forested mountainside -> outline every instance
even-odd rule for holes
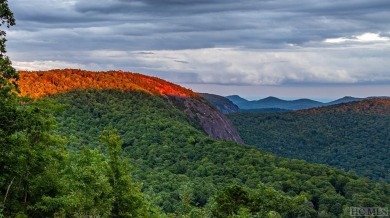
[[[309,164],[304,161],[280,158],[252,147],[224,141],[214,141],[193,126],[185,113],[171,106],[163,97],[142,92],[124,92],[112,90],[88,91],[74,91],[55,95],[51,97],[59,103],[67,105],[65,111],[57,114],[59,133],[68,138],[68,146],[78,148],[87,145],[94,147],[97,145],[98,136],[107,126],[117,129],[124,142],[122,147],[133,166],[132,177],[137,181],[143,183],[143,190],[164,212],[184,214],[191,213],[195,217],[228,217],[229,215],[242,213],[242,217],[247,217],[251,214],[265,214],[276,211],[286,217],[297,217],[304,214],[309,217],[340,215],[344,213],[349,213],[348,206],[361,206],[365,205],[388,206],[389,184],[373,182],[323,165]]]
[[[164,96],[166,100],[176,107],[183,111],[189,116],[210,136],[215,139],[230,140],[240,143],[243,143],[236,129],[225,116],[197,94],[190,90],[180,86],[155,77],[152,77],[136,73],[118,71],[100,72],[93,72],[75,69],[66,69],[62,70],[57,70],[30,72],[20,72],[20,79],[18,82],[21,91],[21,95],[36,98],[48,96],[73,90],[104,89],[110,89],[126,91],[140,91],[154,95]]]
[[[362,176],[377,180],[390,181],[389,173],[390,165],[390,125],[390,99],[369,99],[361,101],[353,102],[337,105],[291,112],[277,113],[236,113],[228,116],[238,129],[245,143],[250,144],[262,149],[284,157],[302,159],[314,163],[321,163],[349,171],[353,171]]]

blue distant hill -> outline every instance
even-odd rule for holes
[[[346,96],[337,100],[326,103],[321,102],[309,99],[285,100],[281,99],[271,96],[263,99],[250,101],[243,98],[237,95],[233,95],[225,97],[236,105],[242,110],[247,110],[264,109],[273,108],[273,109],[277,108],[287,110],[298,110],[326,106],[338,104],[364,100],[364,98],[357,98],[349,96]]]
[[[345,96],[345,97],[338,99],[334,101],[332,101],[328,103],[325,104],[327,105],[331,105],[345,103],[351,102],[364,100],[364,98],[358,98],[349,96]]]

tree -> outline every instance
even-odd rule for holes
[[[2,98],[7,96],[13,91],[17,90],[16,80],[18,79],[18,75],[15,69],[11,66],[11,62],[9,58],[5,55],[6,51],[6,32],[0,29],[0,92]],[[8,5],[7,0],[0,0],[0,17],[1,21],[0,26],[6,25],[8,27],[15,25],[15,20],[13,14]]]
[[[237,214],[240,209],[240,208],[248,206],[249,201],[250,201],[249,197],[249,193],[241,187],[237,185],[233,185],[235,186],[230,186],[225,188],[220,192],[217,194],[214,200],[216,205],[213,211],[213,215],[216,217],[227,217],[232,215]]]
[[[100,137],[101,144],[103,145],[106,155],[108,166],[108,174],[109,180],[113,189],[113,199],[111,217],[152,217],[150,209],[141,191],[141,185],[133,182],[129,173],[130,171],[130,165],[122,156],[122,147],[123,143],[117,130],[109,129],[108,130],[104,130]]]
[[[14,93],[18,90],[15,82],[18,78],[18,74],[17,74],[15,69],[11,66],[11,62],[7,56],[5,55],[6,51],[5,45],[6,41],[6,32],[0,29],[0,142],[3,147],[5,136],[9,134],[14,131],[15,125],[15,110],[17,106],[17,97]],[[15,24],[15,20],[11,11],[8,6],[7,0],[0,0],[0,17],[1,21],[0,26],[7,25],[5,26],[9,27]],[[1,155],[3,155],[3,149],[2,151]],[[1,166],[5,166],[2,163]]]
[[[40,202],[42,196],[56,194],[56,190],[53,189],[52,183],[55,183],[56,177],[53,173],[56,174],[56,167],[66,154],[64,150],[64,140],[60,137],[52,134],[54,119],[51,114],[54,109],[48,102],[17,101],[13,101],[11,106],[8,102],[8,118],[12,119],[12,124],[0,130],[0,158],[1,162],[0,185],[2,203],[3,210],[5,215],[13,216],[17,213],[23,213],[33,217],[33,209],[36,203]]]
[[[57,160],[61,159],[63,149],[61,139],[51,134],[51,131],[53,127],[54,119],[51,115],[53,107],[47,102],[36,102],[18,96],[18,87],[16,83],[18,79],[18,74],[12,66],[9,58],[5,55],[6,51],[6,32],[2,30],[0,32],[0,201],[0,207],[1,215],[10,216],[14,216],[23,214],[32,217],[37,216],[32,209],[33,209],[36,203],[40,201],[43,195],[49,195],[53,191],[50,182],[54,177],[51,171]],[[15,25],[15,20],[12,12],[9,8],[7,0],[0,0],[0,17],[1,21],[0,25],[9,27]]]
[[[6,51],[6,32],[0,29],[0,168],[0,184],[1,190],[0,195],[1,199],[0,206],[0,211],[3,211],[12,186],[16,178],[11,175],[10,163],[11,161],[10,157],[12,153],[7,150],[9,138],[10,135],[15,132],[16,126],[16,119],[17,97],[14,93],[17,89],[16,83],[11,80],[17,80],[18,76],[14,68],[12,68],[10,59],[5,55]],[[15,24],[15,20],[11,11],[8,6],[7,0],[0,0],[0,17],[1,21],[0,26],[5,26],[9,27]]]
[[[308,201],[305,195],[305,193],[301,193],[301,195],[295,197],[294,202],[295,206],[294,204],[293,210],[289,213],[289,217],[308,218],[314,217],[318,217],[318,215],[316,211],[314,209],[312,202]]]
[[[42,211],[49,211],[49,216],[68,217],[110,217],[112,208],[113,198],[112,194],[113,190],[109,182],[109,179],[107,175],[108,165],[104,160],[104,155],[97,149],[93,149],[85,147],[80,151],[76,151],[70,152],[63,162],[61,167],[58,167],[58,177],[57,181],[51,184],[52,188],[56,190],[56,194],[53,196],[44,196],[36,208]],[[41,212],[40,215],[45,214]]]
[[[11,65],[11,62],[7,56],[5,55],[6,51],[5,45],[6,41],[6,32],[0,29],[0,136],[1,154],[3,157],[3,147],[6,136],[13,132],[15,127],[15,110],[17,106],[16,97],[17,97],[14,93],[17,89],[16,83],[11,81],[18,80],[18,76],[15,70]],[[0,0],[0,17],[1,21],[0,26],[7,25],[5,26],[9,27],[15,24],[15,20],[11,11],[8,6],[7,0]],[[0,162],[3,167],[4,166],[2,158]],[[4,168],[2,167],[1,169],[3,172]]]

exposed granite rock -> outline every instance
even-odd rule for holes
[[[179,109],[183,111],[190,117],[196,120],[207,134],[214,139],[219,140],[223,140],[234,141],[240,144],[243,144],[243,141],[239,135],[237,130],[227,117],[220,111],[210,104],[204,99],[200,97],[196,98],[192,98],[175,96],[168,96],[170,103]]]

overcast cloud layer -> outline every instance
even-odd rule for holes
[[[390,84],[390,13],[390,0],[351,0],[347,1],[333,0],[243,0],[239,1],[227,0],[42,0],[10,0],[9,4],[16,17],[17,25],[8,31],[8,50],[15,67],[30,70],[58,68],[79,68],[93,70],[119,69],[140,72],[158,76],[178,83],[202,83],[235,85],[334,84]]]

